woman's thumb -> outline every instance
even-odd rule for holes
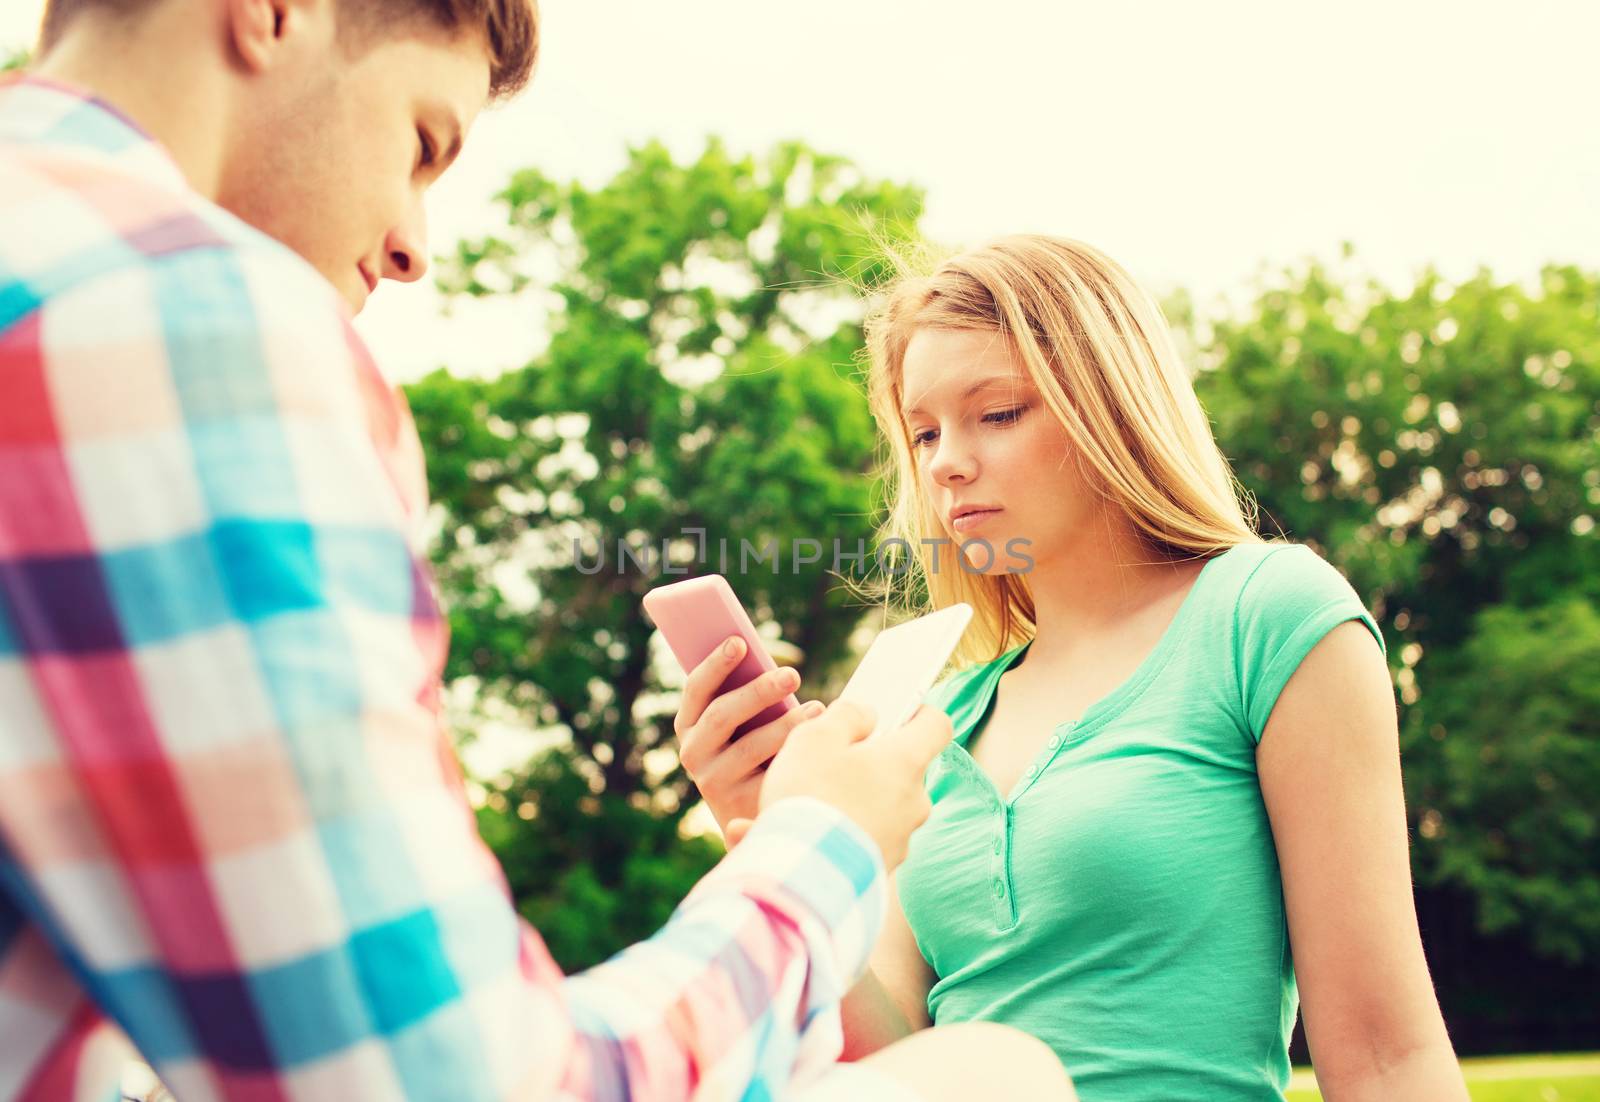
[[[730,821],[725,832],[725,842],[727,850],[732,850],[746,836],[753,825],[753,820],[746,818],[735,818]]]

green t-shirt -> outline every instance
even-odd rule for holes
[[[1379,629],[1340,573],[1302,544],[1242,544],[1208,560],[1165,634],[1132,676],[1073,723],[1060,724],[1006,799],[965,749],[985,721],[1001,674],[1021,658],[1026,645],[945,679],[930,698],[951,715],[957,739],[928,770],[931,818],[915,835],[897,879],[901,903],[923,954],[937,977],[927,1002],[934,1023],[986,1020],[1015,1026],[1044,1040],[1059,1054],[1085,1102],[1281,1098],[1289,1078],[1287,1049],[1298,1010],[1278,861],[1256,771],[1255,750],[1276,699],[1303,658],[1332,628],[1347,620],[1361,620],[1383,646]]]

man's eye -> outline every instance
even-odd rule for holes
[[[436,156],[436,152],[434,144],[425,130],[420,128],[417,132],[419,143],[419,167],[428,167],[434,164]]]

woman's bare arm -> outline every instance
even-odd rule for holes
[[[916,1031],[930,1027],[926,1001],[935,977],[922,955],[899,904],[895,881],[891,876],[887,913],[883,931],[872,955],[869,969],[843,1000],[844,1060],[853,1061],[871,1054]]]
[[[1303,1003],[1307,1037],[1319,1084],[1329,1102],[1409,1098],[1466,1102],[1468,1097],[1429,977],[1413,901],[1394,703],[1387,669],[1368,631],[1353,620],[1334,629],[1310,652],[1282,692],[1266,725],[1257,755],[1259,777],[1280,861],[1292,952]]]

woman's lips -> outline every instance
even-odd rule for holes
[[[980,526],[1003,510],[997,508],[970,512],[953,519],[952,526],[956,531],[964,533]]]

